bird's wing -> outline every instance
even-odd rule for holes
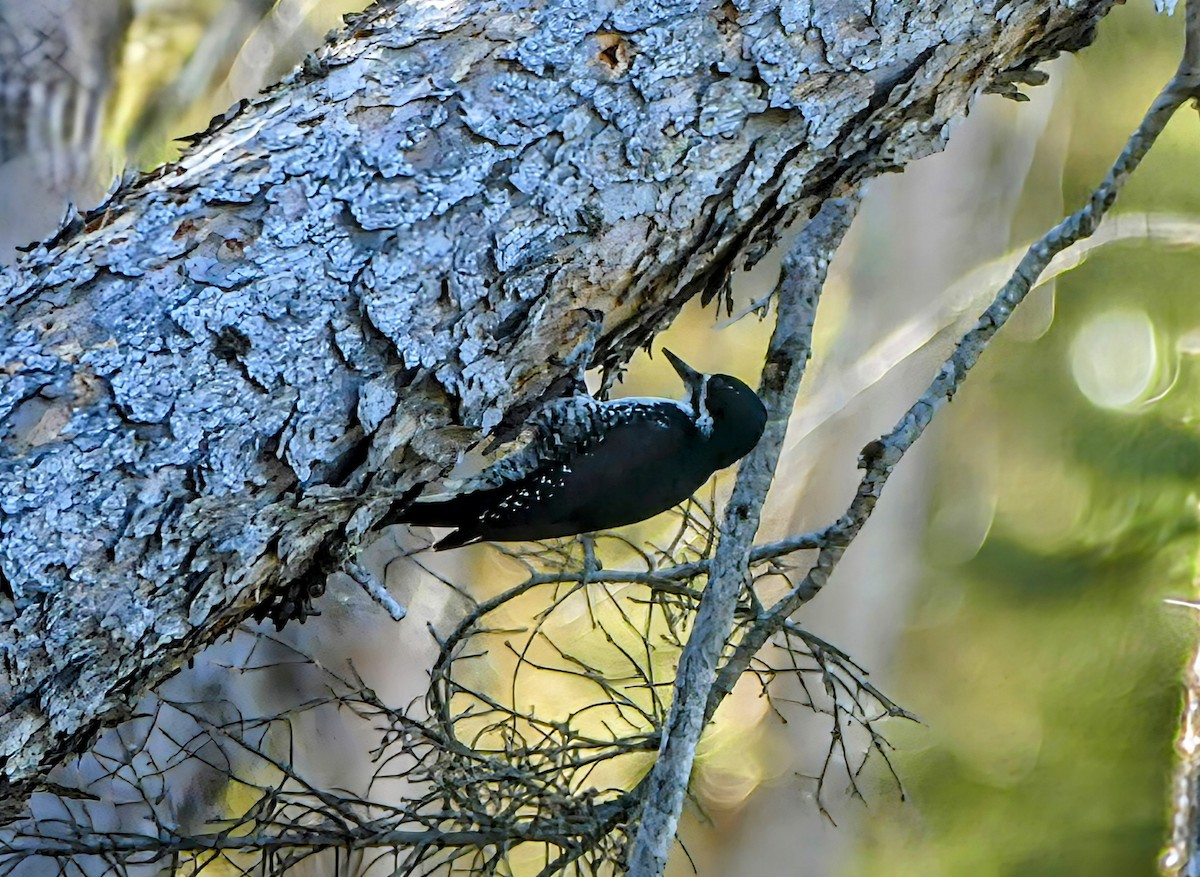
[[[583,452],[601,436],[619,424],[637,422],[653,418],[663,405],[677,405],[690,414],[686,405],[665,399],[633,397],[603,402],[585,394],[560,399],[550,403],[532,417],[518,438],[504,447],[501,456],[481,471],[446,487],[456,495],[471,493],[519,481],[538,469]]]

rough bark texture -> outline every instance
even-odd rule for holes
[[[139,693],[243,617],[261,597],[327,569],[339,545],[383,515],[399,490],[440,476],[469,444],[560,391],[584,363],[617,365],[698,292],[718,293],[730,269],[757,259],[791,218],[810,214],[826,196],[941,147],[949,125],[983,89],[1008,88],[1041,58],[1086,44],[1110,0],[915,3],[907,2],[543,2],[524,7],[485,1],[369,10],[286,81],[224,119],[178,162],[124,186],[104,206],[34,250],[0,281],[0,765],[15,793],[128,709]]]

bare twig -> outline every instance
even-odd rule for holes
[[[768,409],[768,422],[762,442],[740,465],[737,482],[725,513],[720,540],[692,633],[681,657],[674,688],[674,700],[663,735],[659,758],[643,787],[643,805],[640,823],[630,858],[629,873],[635,877],[656,877],[662,873],[675,836],[699,737],[709,717],[707,707],[722,652],[732,633],[734,613],[745,582],[761,508],[774,474],[799,385],[811,351],[811,333],[818,300],[830,260],[848,228],[857,208],[857,196],[828,200],[798,236],[784,263],[780,282],[776,325],[768,351],[759,393]]]

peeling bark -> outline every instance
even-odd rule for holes
[[[950,124],[979,93],[1036,80],[1037,61],[1085,45],[1111,0],[894,2],[542,2],[518,13],[505,3],[380,5],[361,15],[288,79],[226,115],[175,163],[121,185],[108,201],[0,275],[0,786],[15,798],[198,649],[235,625],[265,597],[325,571],[341,546],[382,517],[398,493],[442,475],[468,446],[560,392],[587,364],[615,369],[696,294],[720,295],[732,269],[755,262],[792,218],[811,215],[824,199],[942,147]]]

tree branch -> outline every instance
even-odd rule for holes
[[[694,294],[720,295],[732,269],[755,261],[794,217],[811,214],[823,198],[941,147],[945,127],[981,89],[1023,77],[1042,58],[1086,44],[1110,1],[1013,3],[1001,19],[978,4],[960,3],[933,23],[900,8],[876,19],[850,1],[807,13],[768,2],[631,4],[594,10],[550,0],[525,18],[490,0],[454,5],[379,5],[366,12],[283,82],[220,118],[178,162],[122,184],[102,208],[74,220],[0,276],[0,793],[25,796],[39,776],[128,712],[139,695],[266,600],[303,602],[398,496],[439,476],[480,436],[518,423],[546,397],[560,394],[588,364],[615,370]]]
[[[764,438],[739,467],[738,478],[726,509],[717,550],[691,635],[681,657],[674,686],[674,699],[663,733],[659,756],[644,787],[644,804],[630,860],[631,877],[656,877],[663,872],[675,835],[699,738],[709,718],[707,707],[717,677],[718,663],[733,632],[733,617],[746,580],[760,513],[780,456],[799,386],[811,353],[811,333],[828,266],[857,210],[857,194],[826,201],[797,237],[783,263],[777,294],[776,326],[769,344],[759,392],[769,414]]]

